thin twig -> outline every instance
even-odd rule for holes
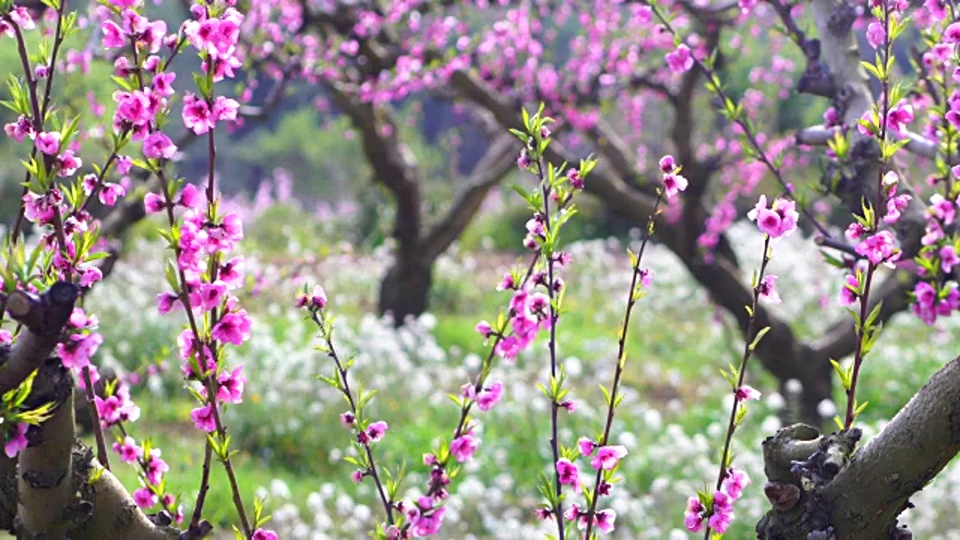
[[[844,425],[844,430],[851,429],[857,413],[855,396],[859,374],[865,354],[863,348],[866,333],[870,330],[867,325],[869,295],[874,275],[878,265],[868,261],[863,291],[859,298],[860,304],[859,324],[857,326],[857,339],[855,347],[853,369],[849,388],[846,393],[847,402]],[[881,80],[882,106],[880,117],[880,126],[879,143],[882,148],[887,139],[887,127],[890,105],[889,90],[889,74],[884,71],[884,76]],[[883,194],[883,185],[884,167],[880,166],[878,170],[876,197],[872,214],[871,233],[875,233],[879,229],[881,205]],[[890,41],[889,32],[885,30],[881,62],[891,57],[892,45]],[[882,7],[884,18],[883,24],[885,29],[890,28],[890,8],[885,2]]]
[[[617,401],[619,386],[626,362],[626,346],[630,320],[633,308],[638,299],[637,292],[637,286],[642,274],[641,263],[646,247],[653,233],[655,220],[663,200],[662,190],[658,195],[648,219],[645,234],[633,265],[632,277],[618,343],[617,362],[612,386],[611,386],[606,420],[603,434],[597,446],[602,447],[608,444],[613,423]],[[599,498],[599,489],[603,480],[603,467],[597,469],[595,477],[592,500],[587,514],[587,523],[584,538],[590,539]]]
[[[754,284],[752,302],[743,353],[739,367],[737,382],[733,389],[734,399],[731,409],[728,425],[721,457],[716,489],[720,489],[728,471],[727,465],[730,455],[730,448],[736,427],[737,416],[741,401],[739,394],[740,388],[744,385],[748,362],[752,354],[754,345],[756,317],[764,274],[770,259],[770,245],[771,239],[769,235],[764,235],[765,239],[761,265]],[[704,539],[709,540],[712,527],[708,525],[705,532]]]
[[[342,385],[341,392],[347,400],[351,412],[356,420],[360,418],[356,400],[349,385],[347,370],[337,354],[332,338],[332,329],[327,326],[316,311],[311,313],[311,318],[321,331],[326,345],[328,357],[333,360]],[[367,458],[368,468],[367,472],[373,479],[386,514],[388,526],[394,524],[393,505],[387,494],[382,481],[369,443],[360,443],[364,448]]]
[[[565,540],[563,513],[562,488],[559,470],[556,465],[560,458],[559,431],[559,420],[558,415],[560,406],[555,397],[551,395],[551,432],[550,443],[553,459],[556,504],[554,509],[558,532],[558,540]],[[556,334],[556,328],[558,317],[555,304],[554,279],[554,259],[551,252],[546,258],[547,272],[547,288],[550,301],[549,311],[550,323],[549,350],[551,377],[552,381],[556,381],[558,377],[558,368]],[[543,158],[539,154],[536,161],[537,169],[537,176],[541,189],[541,194],[543,201],[544,229],[549,235],[550,229],[550,187],[545,180]],[[558,213],[563,209],[558,208]],[[552,384],[547,387],[552,388]]]

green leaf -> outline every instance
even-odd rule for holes
[[[33,382],[37,374],[37,370],[35,368],[24,380],[18,387],[5,393],[2,398],[5,405],[6,403],[10,409],[17,409],[22,405],[29,395],[32,389]]]
[[[858,405],[855,409],[854,414],[856,416],[858,416],[865,410],[869,403],[869,401],[863,403]]]
[[[837,361],[833,359],[830,359],[830,362],[841,381],[842,385],[845,390],[850,390],[851,382],[847,374],[847,370],[843,368],[841,364]]]
[[[208,443],[216,455],[221,456],[221,449],[219,441],[216,438],[213,433],[207,433],[206,435]]]
[[[865,327],[869,328],[873,326],[879,315],[883,305],[881,300],[873,309],[868,316],[865,323]]]
[[[378,392],[378,390],[369,391],[365,393],[361,390],[360,394],[361,396],[358,401],[358,408],[362,408],[366,406],[369,402]]]
[[[599,385],[599,386],[604,397],[604,400],[605,404],[609,406],[610,402],[611,399],[609,390],[603,385]]]
[[[741,404],[736,413],[734,424],[736,426],[740,426],[747,412],[747,408],[745,404],[741,403]]]
[[[752,341],[749,346],[749,351],[754,351],[759,343],[766,334],[770,331],[771,327],[768,326],[761,329],[757,334]]]
[[[510,184],[509,187],[520,196],[525,201],[532,206],[535,206],[534,201],[535,196],[528,193],[525,189],[518,185],[514,184]]]
[[[614,401],[614,408],[617,408],[626,396],[626,394],[620,393],[620,395],[619,393]]]
[[[730,373],[723,369],[720,369],[719,371],[725,380],[730,384],[732,388],[736,389],[737,378]]]

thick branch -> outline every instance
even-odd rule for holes
[[[790,426],[764,442],[765,469],[769,480],[765,490],[774,506],[758,525],[757,531],[761,539],[805,539],[810,532],[833,527],[836,538],[847,540],[871,540],[897,537],[890,534],[896,527],[896,519],[909,505],[909,498],[922,489],[960,452],[960,394],[955,390],[960,384],[960,358],[956,358],[939,371],[928,382],[877,436],[847,459],[848,450],[830,467],[828,447],[836,436],[820,437],[809,427]],[[816,472],[821,478],[812,478],[817,488],[800,493],[801,482],[793,473],[799,461],[817,462],[814,452],[820,452],[823,466]],[[843,433],[855,440],[858,436],[851,431]]]
[[[52,416],[26,433],[30,446],[18,455],[18,467],[8,467],[5,462],[0,462],[2,507],[18,507],[17,519],[6,513],[1,515],[0,528],[16,530],[18,538],[65,538],[90,540],[107,538],[156,540],[179,538],[180,531],[154,523],[140,511],[123,485],[93,458],[91,451],[76,441],[73,408],[73,379],[71,373],[56,358],[50,358],[40,367],[30,395],[24,405],[27,409],[34,409],[48,403],[57,404]],[[10,482],[17,486],[15,490],[5,489]]]
[[[503,134],[495,140],[475,167],[473,173],[467,183],[457,195],[444,216],[425,235],[422,245],[428,259],[433,260],[442,253],[459,237],[469,224],[491,189],[498,184],[515,167],[515,156],[519,142],[514,136]]]
[[[73,532],[71,538],[77,540],[96,540],[106,538],[122,540],[170,540],[181,538],[181,532],[173,528],[155,524],[138,508],[127,491],[117,478],[109,471],[104,470],[98,480],[88,486],[89,503],[92,503],[93,513],[80,529]],[[92,456],[87,456],[91,460],[87,471],[103,468]]]
[[[768,438],[763,442],[764,468],[765,475],[770,482],[780,482],[784,483],[799,482],[793,471],[794,462],[807,460],[819,448],[820,436],[820,431],[811,426],[803,424],[794,424],[781,429],[774,435]]]
[[[847,125],[855,125],[862,114],[872,106],[873,102],[866,73],[862,65],[856,37],[851,28],[856,17],[856,11],[852,5],[840,0],[811,0],[811,10],[818,32],[820,43],[820,56],[827,66],[837,93],[837,98],[843,98],[842,122]]]
[[[75,504],[75,489],[73,483],[72,450],[75,441],[74,428],[73,385],[70,373],[54,359],[45,363],[38,373],[36,384],[26,406],[34,408],[49,402],[56,403],[56,409],[52,416],[40,425],[36,438],[40,441],[19,453],[18,478],[19,523],[18,538],[65,538],[70,530],[90,511],[85,505]]]
[[[674,103],[674,117],[671,129],[671,139],[676,149],[678,159],[680,164],[687,164],[695,162],[694,138],[695,122],[694,117],[695,95],[700,86],[701,70],[697,69],[690,69],[682,76],[678,91],[677,99]],[[706,29],[706,50],[710,53],[717,52],[719,59],[719,52],[717,48],[719,37],[719,26],[713,26]],[[698,202],[706,186],[707,178],[691,179],[691,188],[696,191],[695,198]]]
[[[361,134],[365,156],[375,172],[375,179],[387,188],[395,198],[397,206],[397,213],[394,234],[400,245],[400,250],[415,250],[420,237],[422,216],[419,173],[415,159],[411,152],[398,138],[397,126],[390,118],[386,111],[375,109],[371,103],[363,103],[349,95],[333,83],[328,83],[326,87],[330,93],[336,106],[350,118],[354,126]]]
[[[6,361],[0,368],[0,395],[18,387],[24,380],[46,360],[57,345],[61,331],[68,320],[80,291],[75,285],[64,282],[58,282],[40,296],[22,291],[16,291],[7,296],[6,309],[13,319],[23,325],[23,330],[9,352]]]
[[[714,4],[702,2],[694,2],[683,0],[676,3],[682,6],[686,12],[701,20],[707,20],[714,21],[718,15],[722,15],[738,8],[739,2],[731,0],[723,0]]]
[[[839,127],[826,128],[822,124],[801,129],[796,134],[797,143],[815,146],[826,146],[836,133],[840,131]],[[907,137],[909,141],[904,148],[908,151],[918,156],[930,159],[935,158],[938,151],[936,143],[914,132],[907,132]]]
[[[833,524],[840,538],[851,540],[881,538],[894,523],[895,518],[906,508],[909,497],[926,486],[960,451],[960,383],[960,358],[951,361],[933,376],[929,381],[875,438],[853,455],[848,465],[820,492],[823,499],[833,507]]]

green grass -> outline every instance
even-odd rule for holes
[[[288,253],[279,247],[284,225],[305,216],[273,208],[264,226],[251,225],[248,258],[265,283],[258,296],[241,295],[244,305],[256,319],[255,340],[229,355],[229,363],[245,363],[250,377],[244,403],[227,410],[241,490],[249,507],[257,489],[280,479],[290,492],[289,500],[267,499],[267,511],[292,502],[307,519],[315,513],[306,500],[325,486],[380,515],[370,484],[353,485],[342,453],[350,449],[350,434],[337,422],[345,403],[313,376],[329,372],[329,364],[319,352],[311,352],[313,330],[291,308],[296,286],[289,280],[298,273],[325,286],[338,319],[338,342],[344,355],[373,350],[354,367],[354,381],[381,392],[374,400],[370,414],[391,424],[386,441],[375,448],[378,462],[395,471],[402,463],[411,474],[404,489],[420,490],[425,478],[419,457],[456,426],[457,410],[442,394],[457,391],[469,372],[445,378],[441,374],[460,368],[470,355],[486,356],[488,350],[474,328],[480,319],[494,320],[510,296],[493,288],[518,253],[454,250],[437,268],[431,299],[433,325],[401,347],[390,342],[398,336],[368,321],[384,262],[382,252],[345,254],[318,231],[293,238],[296,249]],[[622,471],[631,501],[646,500],[632,532],[655,525],[669,529],[681,525],[684,499],[716,476],[716,455],[729,410],[722,404],[729,388],[717,372],[741,356],[744,344],[737,331],[718,327],[712,305],[680,268],[655,245],[649,260],[655,271],[655,287],[637,306],[630,331],[623,385],[629,395],[614,427],[614,437],[628,436],[630,454]],[[610,385],[628,262],[625,255],[581,248],[564,277],[570,286],[560,327],[559,348],[563,359],[578,359],[578,373],[570,376],[575,398],[586,412],[561,417],[568,443],[602,429],[602,395],[597,385]],[[531,353],[513,362],[500,362],[492,377],[508,383],[504,403],[480,417],[483,450],[465,476],[490,490],[508,480],[494,511],[528,510],[537,503],[536,478],[549,462],[548,419],[535,384],[544,382],[542,338]],[[864,368],[859,399],[871,402],[861,421],[873,425],[892,416],[945,360],[930,330],[906,315],[892,321]],[[142,419],[131,427],[134,438],[149,434],[172,468],[167,481],[190,511],[198,486],[204,439],[188,421],[193,405],[174,368],[163,377],[161,394],[135,388],[133,397],[143,410]],[[152,290],[137,307],[93,301],[105,331],[104,354],[128,366],[164,358],[176,365],[175,352],[163,349],[179,331],[177,316],[152,316]],[[777,413],[768,403],[753,404],[733,449],[762,485],[759,442],[771,432],[762,426]],[[237,520],[223,469],[216,463],[205,516],[223,531]],[[140,261],[135,269],[117,271],[104,286],[134,291],[143,280],[160,282],[161,270]],[[475,500],[463,502],[466,506],[448,537],[490,533]],[[790,314],[801,334],[816,335],[821,312],[815,299],[803,297]],[[751,529],[748,520],[762,511],[762,494],[752,485],[754,501],[729,537],[746,537]],[[768,397],[779,384],[753,360],[749,380]],[[129,487],[137,486],[135,470],[117,463],[116,473]],[[135,246],[128,260],[148,261],[160,254],[146,252]],[[407,388],[418,374],[429,378],[430,391]],[[426,346],[442,351],[442,360],[429,360],[418,348]],[[790,277],[782,271],[783,292],[787,303]],[[836,390],[837,409],[843,408],[842,391]],[[270,401],[270,393],[280,392],[282,399]]]
[[[199,490],[200,474],[204,453],[204,441],[200,432],[182,424],[171,425],[144,422],[136,427],[150,433],[150,439],[155,447],[163,449],[163,457],[170,467],[170,472],[166,475],[167,491],[177,496],[180,502],[190,501],[185,506],[184,512],[191,512],[196,494]],[[307,495],[319,487],[317,481],[283,467],[272,466],[241,451],[233,459],[238,482],[248,511],[252,508],[253,494],[256,488],[269,485],[272,480],[280,479],[289,486],[293,500],[305,500]],[[218,528],[228,530],[239,521],[224,467],[214,458],[211,474],[211,484],[206,498],[204,517]],[[131,490],[139,486],[137,474],[138,470],[134,466],[120,462],[115,455],[111,455],[111,471]],[[95,447],[92,436],[84,436],[84,443]]]
[[[241,489],[248,499],[256,488],[268,485],[273,478],[283,480],[303,513],[307,494],[318,489],[324,480],[334,482],[341,491],[354,494],[358,492],[348,478],[349,464],[332,462],[327,457],[331,448],[346,448],[349,434],[338,426],[338,407],[327,407],[313,418],[312,426],[325,426],[260,440],[239,434],[234,443],[242,450],[235,458]],[[666,413],[665,420],[676,422],[693,432],[718,419],[716,403],[697,403],[695,385],[675,387],[661,381],[652,380],[641,370],[645,362],[659,363],[677,370],[683,381],[696,381],[706,368],[701,354],[682,345],[697,337],[701,325],[710,323],[706,318],[677,326],[635,327],[628,345],[628,366],[623,383],[650,399],[653,407],[661,408],[670,399],[680,399],[688,405],[682,412]],[[133,427],[139,432],[150,434],[155,446],[162,449],[171,468],[169,490],[186,496],[188,510],[198,488],[198,473],[203,454],[203,438],[184,421],[193,405],[185,392],[174,393],[170,398],[160,399],[148,392],[138,392],[133,396],[142,409],[142,420]],[[390,433],[390,444],[380,447],[382,463],[407,463],[408,468],[419,466],[409,460],[431,446],[434,438],[452,429],[456,421],[456,410],[447,403],[421,408],[414,415],[402,394],[385,392],[376,399],[374,410],[398,429]],[[519,480],[518,491],[528,493],[535,490],[533,471],[544,466],[544,448],[530,444],[532,432],[545,434],[542,417],[512,416],[509,421],[488,423],[483,436],[511,450],[503,466]],[[481,317],[492,318],[506,299],[507,293],[475,295],[467,289],[461,293],[471,299],[471,313],[440,313],[433,333],[442,349],[485,355],[487,350],[473,328]],[[600,304],[571,296],[561,328],[561,348],[565,356],[580,357],[587,366],[596,361],[597,339],[615,343],[616,328],[596,321]],[[207,518],[220,527],[236,522],[232,499],[222,468],[217,466],[207,505]],[[260,398],[257,389],[248,389],[249,403],[235,408],[246,424],[266,424],[277,419],[257,415],[256,405]],[[647,486],[661,473],[653,466],[630,479],[639,486]],[[116,465],[117,475],[129,486],[137,486],[136,474],[132,467]],[[577,432],[588,433],[598,428],[574,415],[565,420]],[[278,318],[269,322],[275,339],[283,339],[283,324]],[[599,403],[600,392],[595,389],[585,389],[579,398]],[[269,449],[272,458],[256,457]],[[644,443],[653,443],[653,435],[644,438]]]

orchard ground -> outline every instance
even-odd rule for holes
[[[401,492],[422,490],[425,470],[418,460],[437,437],[453,430],[457,410],[445,394],[457,391],[486,349],[474,327],[479,320],[494,318],[510,298],[493,287],[519,254],[495,247],[503,215],[489,215],[477,221],[458,247],[442,257],[436,269],[430,312],[399,330],[373,315],[380,276],[389,263],[389,246],[355,251],[338,239],[346,224],[336,220],[316,221],[297,208],[277,205],[247,222],[246,259],[251,280],[241,297],[254,318],[253,336],[236,358],[249,380],[243,403],[226,411],[242,493],[260,494],[282,539],[363,538],[380,515],[371,483],[353,484],[343,453],[352,451],[349,432],[338,425],[343,399],[314,375],[330,373],[329,359],[315,350],[315,329],[293,305],[297,287],[305,281],[325,287],[338,320],[335,339],[341,352],[355,355],[354,379],[367,389],[379,391],[372,410],[390,426],[386,439],[375,447],[379,462],[394,471],[404,458],[409,476]],[[624,405],[618,410],[614,439],[631,450],[620,469],[625,480],[609,503],[618,512],[614,538],[687,539],[681,522],[687,496],[712,483],[732,396],[718,370],[739,358],[743,340],[667,250],[654,244],[644,259],[654,272],[654,285],[636,309],[629,347]],[[187,420],[194,404],[182,387],[174,349],[179,319],[157,315],[154,296],[164,290],[162,245],[154,239],[155,224],[146,222],[133,233],[113,274],[90,295],[85,308],[99,315],[105,340],[97,362],[130,371],[163,362],[173,367],[136,385],[133,397],[143,410],[131,436],[152,438],[171,468],[166,482],[190,511],[195,496],[204,440]],[[491,380],[505,382],[504,403],[478,419],[484,448],[453,483],[443,538],[495,538],[538,538],[551,529],[536,521],[533,510],[541,502],[535,487],[539,473],[549,469],[547,403],[535,385],[546,380],[546,364],[542,342],[511,363],[500,363]],[[631,273],[623,241],[581,240],[569,245],[574,261],[567,275],[569,312],[559,325],[559,351],[566,361],[578,410],[562,418],[562,440],[572,445],[580,435],[593,436],[602,426],[602,398],[598,384],[610,385],[615,358],[616,334]],[[942,320],[931,329],[908,313],[893,318],[864,368],[859,399],[870,403],[860,422],[869,437],[883,426],[936,369],[952,358],[951,338],[960,334],[960,320]],[[804,336],[814,336],[845,314],[836,301],[843,276],[816,258],[813,242],[798,235],[774,243],[771,272],[781,276],[777,284],[790,318]],[[752,407],[733,445],[738,464],[755,480],[747,489],[729,538],[748,538],[767,505],[763,496],[760,442],[781,425],[777,415],[791,397],[778,395],[776,381],[754,361],[747,379],[764,394]],[[917,505],[903,516],[919,539],[955,539],[960,523],[955,501],[960,500],[960,463],[954,463],[912,501]],[[236,521],[226,478],[217,478],[208,497],[207,516],[225,539]],[[759,263],[763,239],[753,226],[741,224],[731,234],[745,269]],[[131,490],[138,487],[134,468],[115,462],[113,469]],[[834,414],[831,404],[823,403],[823,413]]]

